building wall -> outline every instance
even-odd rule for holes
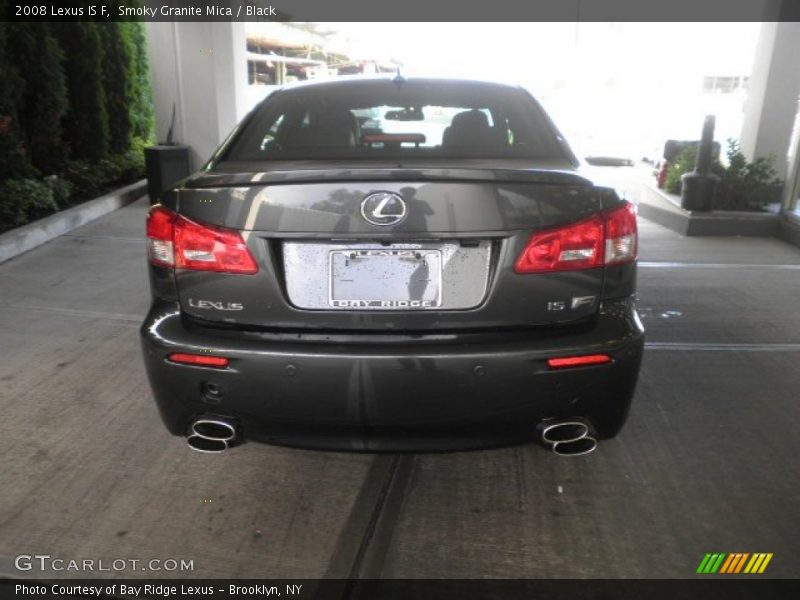
[[[193,170],[201,168],[228,134],[245,114],[248,107],[245,33],[242,23],[180,22],[147,23],[148,44],[156,117],[156,130],[159,143],[166,141],[174,104],[176,117],[172,141],[189,145]]]
[[[784,22],[764,22],[761,27],[760,39],[757,47],[746,105],[741,137],[742,150],[750,158],[771,156],[775,158],[775,165],[782,178],[787,176],[787,156],[792,128],[797,110],[800,91],[800,23]]]

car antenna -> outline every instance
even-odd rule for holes
[[[401,84],[405,82],[406,81],[406,77],[402,74],[401,69],[401,65],[397,64],[395,77],[394,77],[392,81],[397,84]]]
[[[173,101],[173,107],[171,120],[169,129],[168,131],[165,145],[173,145],[173,134],[175,122],[176,114],[176,106]]]

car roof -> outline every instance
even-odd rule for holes
[[[339,76],[335,78],[316,80],[308,80],[290,83],[280,87],[279,91],[303,90],[326,91],[355,91],[366,88],[377,88],[394,84],[401,84],[415,87],[419,86],[482,87],[509,90],[519,89],[521,87],[497,81],[444,77],[433,77],[399,76],[395,74],[385,74],[383,75],[357,75]]]

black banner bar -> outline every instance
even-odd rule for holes
[[[566,21],[667,22],[680,21],[689,22],[800,21],[800,3],[796,0],[490,0],[403,0],[399,2],[372,0],[114,0],[65,1],[57,0],[26,1],[0,0],[3,6],[1,19],[6,22],[79,20],[210,21],[352,21],[363,22],[376,21],[475,22],[532,21],[543,22]]]
[[[68,598],[128,598],[171,600],[244,600],[270,598],[302,600],[493,600],[781,600],[800,597],[800,580],[763,579],[758,576],[706,576],[684,580],[502,580],[498,579],[472,580],[391,580],[162,580],[128,579],[0,580],[0,599],[31,599],[64,600]]]

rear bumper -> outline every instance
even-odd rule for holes
[[[146,369],[163,421],[172,434],[184,435],[195,417],[210,414],[234,419],[244,439],[309,447],[374,451],[428,451],[492,446],[533,439],[537,423],[548,418],[582,417],[588,419],[602,438],[614,435],[624,422],[636,384],[645,336],[631,300],[605,301],[595,322],[580,327],[528,332],[437,335],[431,336],[293,336],[251,332],[234,332],[202,327],[181,317],[177,304],[155,303],[141,328]],[[604,352],[614,357],[611,364],[552,371],[546,365],[547,358]],[[166,359],[172,352],[202,352],[230,358],[227,370],[173,364]],[[216,396],[205,393],[209,383],[218,389]]]

